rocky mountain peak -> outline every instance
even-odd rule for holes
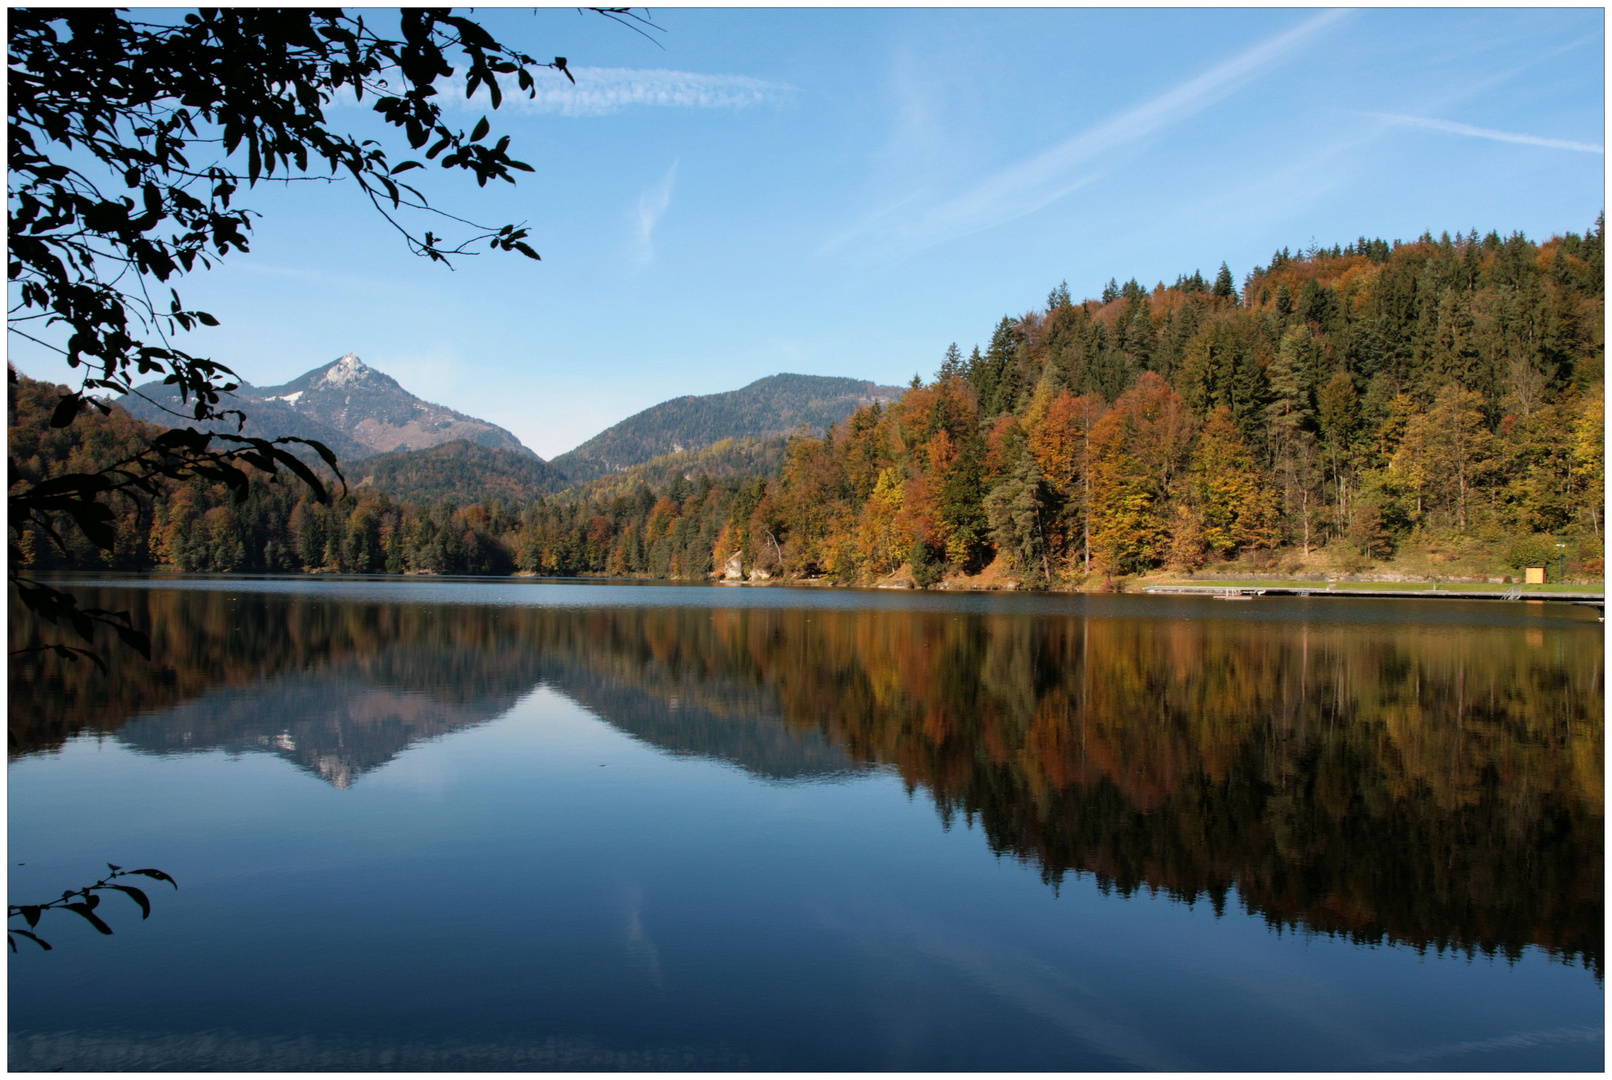
[[[360,379],[371,371],[355,353],[348,353],[329,366],[323,374],[323,382],[333,385],[344,385]]]
[[[464,439],[482,447],[511,449],[535,458],[514,435],[500,427],[416,397],[383,372],[365,364],[356,353],[350,352],[283,385],[268,387],[242,386],[233,396],[229,406],[247,413],[246,433],[274,437],[286,435],[319,440],[347,460],[394,451],[420,450]],[[138,388],[146,398],[178,400],[164,384],[154,381]],[[143,397],[131,395],[122,402],[137,416],[145,419]]]

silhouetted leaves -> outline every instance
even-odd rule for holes
[[[106,935],[113,935],[113,928],[96,912],[101,903],[100,892],[110,890],[128,895],[140,907],[142,919],[148,918],[151,911],[149,899],[144,891],[136,887],[114,883],[118,878],[140,875],[168,882],[177,890],[177,884],[167,873],[151,868],[126,871],[108,862],[109,874],[93,884],[78,890],[65,891],[60,898],[43,904],[29,905],[9,905],[8,918],[23,917],[30,930],[8,926],[9,943],[13,953],[17,951],[15,937],[21,936],[33,941],[48,951],[52,946],[30,929],[36,928],[44,912],[54,909],[69,911],[82,918],[100,933]]]
[[[99,903],[99,897],[91,895],[85,901],[65,903],[63,909],[79,915],[87,921],[101,933],[110,936],[114,931],[107,924],[94,913],[94,909]]]
[[[151,910],[149,899],[143,891],[135,887],[114,884],[107,887],[124,893],[132,898],[140,907],[142,911],[142,918],[148,918]]]
[[[16,952],[17,948],[15,939],[19,936],[33,941],[46,951],[52,950],[52,946],[47,942],[32,932],[18,928],[9,928],[8,933],[8,942],[12,952]]]
[[[127,872],[132,875],[142,875],[169,883],[177,890],[177,883],[167,874],[159,870],[152,868],[145,868]]]

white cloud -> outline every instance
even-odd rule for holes
[[[677,171],[677,163],[675,160],[659,183],[646,188],[640,194],[637,207],[637,216],[640,266],[647,266],[653,259],[654,253],[652,235],[658,222],[669,206]]]
[[[1597,154],[1604,154],[1604,149],[1601,145],[1484,128],[1466,124],[1432,118],[1389,113],[1370,112],[1362,114],[1396,124],[1491,140],[1556,149]]]
[[[830,239],[823,250],[830,251],[855,239],[878,236],[900,248],[920,248],[998,225],[1040,210],[1103,174],[1105,157],[1211,107],[1305,45],[1349,13],[1329,10],[1265,41],[1197,77],[1169,89],[1057,145],[1003,169],[975,184],[973,188],[935,206],[899,217],[889,209]]]
[[[739,75],[707,74],[657,69],[583,68],[570,69],[577,80],[574,85],[562,76],[547,77],[546,73],[538,73],[536,96],[530,99],[509,80],[505,85],[505,105],[525,111],[582,117],[612,114],[634,106],[646,106],[701,109],[742,109],[767,103],[795,90],[792,86]],[[481,92],[471,102],[480,106]]]

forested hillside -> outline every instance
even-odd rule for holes
[[[575,481],[586,482],[668,454],[693,452],[725,439],[763,439],[791,434],[803,427],[814,435],[843,420],[860,406],[897,400],[903,390],[848,378],[784,374],[764,378],[733,392],[680,397],[645,410],[609,428],[570,451],[555,458],[553,463]]]
[[[1255,569],[1361,569],[1415,548],[1430,560],[1517,567],[1549,561],[1582,578],[1603,574],[1604,226],[1599,218],[1587,235],[1568,234],[1537,244],[1520,236],[1426,236],[1406,244],[1372,240],[1274,257],[1237,286],[1229,270],[1151,288],[1111,282],[1100,298],[1076,302],[1061,285],[1040,309],[999,321],[983,350],[948,349],[935,378],[892,403],[871,403],[819,437],[791,437],[775,471],[765,443],[734,442],[702,469],[695,454],[536,501],[399,501],[365,486],[326,507],[291,489],[258,485],[244,505],[228,506],[221,492],[193,485],[160,502],[146,524],[122,517],[115,565],[169,564],[183,569],[587,573],[702,578],[738,557],[745,574],[869,582],[900,571],[920,586],[992,569],[1027,587],[1081,585],[1164,568],[1195,570],[1237,559]],[[114,446],[117,419],[71,448],[43,428],[55,395],[25,381],[13,390],[13,455],[21,448],[35,469]],[[24,545],[42,563],[55,559],[39,536]]]
[[[568,479],[528,450],[485,446],[466,440],[457,440],[425,449],[393,452],[371,456],[354,463],[347,475],[353,487],[370,488],[397,501],[425,502],[449,499],[463,505],[498,498],[513,503],[523,503],[570,487]]]
[[[633,493],[642,488],[665,490],[679,478],[692,482],[704,476],[715,480],[736,477],[771,476],[781,467],[787,456],[790,439],[783,435],[766,438],[727,438],[697,450],[687,450],[659,456],[641,464],[605,475],[581,487],[580,496],[590,501]]]
[[[1416,536],[1494,543],[1565,531],[1586,565],[1599,566],[1602,522],[1603,224],[1598,220],[1587,238],[1569,234],[1538,246],[1519,236],[1424,237],[1407,245],[1368,240],[1296,256],[1284,251],[1249,275],[1241,295],[1224,266],[1211,286],[1196,274],[1168,288],[1110,284],[1099,300],[1074,303],[1061,287],[1042,310],[1000,321],[984,354],[949,352],[935,381],[887,410],[863,410],[828,440],[800,440],[763,508],[736,528],[734,540],[757,565],[789,572],[872,578],[910,560],[920,578],[946,567],[970,571],[1001,555],[1028,582],[1135,573],[1166,565],[1189,568],[1251,551],[1291,547],[1302,557],[1324,546],[1376,559]]]

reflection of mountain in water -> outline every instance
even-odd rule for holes
[[[149,712],[117,728],[117,739],[138,750],[155,754],[221,749],[231,753],[271,752],[343,789],[414,744],[490,720],[506,712],[539,681],[539,657],[509,641],[491,648],[451,640],[424,646],[388,635],[356,650],[315,649],[301,664],[276,662],[279,657],[268,655],[259,678],[229,679],[165,710]],[[308,642],[292,611],[271,603],[263,610],[234,611],[234,618],[279,618],[279,626]]]
[[[125,722],[95,725],[115,728],[118,740],[141,752],[164,754],[211,750],[273,753],[341,788],[393,759],[412,744],[495,719],[541,683],[585,707],[621,731],[660,750],[726,761],[768,781],[818,779],[850,772],[859,767],[817,729],[790,729],[768,692],[739,680],[704,680],[648,659],[629,673],[609,654],[592,654],[583,640],[558,634],[542,648],[523,647],[523,638],[493,636],[479,645],[422,646],[399,641],[332,659],[309,658],[305,666],[242,684],[229,681],[165,709],[142,713]]]
[[[140,751],[163,754],[218,749],[231,753],[271,752],[344,789],[358,776],[381,766],[414,743],[484,722],[507,711],[515,699],[502,697],[461,704],[440,701],[428,695],[328,673],[280,677],[252,687],[216,691],[163,712],[134,720],[117,731],[118,740]]]
[[[662,685],[636,686],[616,675],[598,675],[582,665],[553,665],[546,673],[545,682],[621,730],[648,744],[681,755],[701,756],[732,763],[759,777],[776,781],[816,780],[847,774],[861,768],[817,729],[790,729],[774,701],[752,689],[733,683],[717,686],[669,681]]]

